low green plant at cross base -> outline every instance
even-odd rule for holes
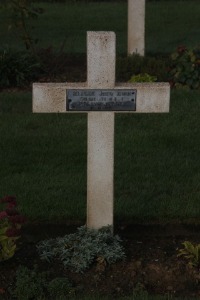
[[[185,241],[183,244],[184,248],[179,250],[179,254],[177,255],[178,257],[183,256],[189,261],[189,265],[195,267],[199,267],[200,265],[200,244],[195,245],[193,244],[189,241]]]
[[[39,243],[37,247],[41,259],[51,262],[54,258],[63,262],[64,267],[69,268],[75,271],[81,273],[88,269],[95,261],[99,264],[99,263],[105,265],[114,263],[124,258],[125,256],[124,250],[121,244],[120,245],[121,239],[117,235],[113,236],[110,226],[104,227],[98,230],[93,229],[89,229],[84,226],[79,227],[77,232],[66,236],[55,239],[46,240]]]
[[[0,262],[6,260],[10,258],[15,254],[16,248],[16,243],[17,239],[19,239],[21,234],[20,231],[22,223],[24,223],[25,219],[23,216],[21,216],[17,210],[17,206],[16,199],[14,196],[6,196],[0,200],[0,204],[6,205],[7,206],[3,209],[5,210],[0,211]]]

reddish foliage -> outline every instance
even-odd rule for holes
[[[16,237],[20,236],[20,230],[14,227],[10,227],[12,228],[7,229],[6,234],[7,237]]]
[[[0,289],[0,295],[6,294],[5,293],[5,289],[1,288]]]
[[[187,50],[185,46],[181,45],[179,47],[178,45],[177,51],[179,54],[183,53]]]
[[[0,212],[0,220],[7,218],[8,215],[7,214],[5,211],[1,211],[3,212]]]
[[[16,203],[16,197],[14,196],[5,196],[4,198],[0,199],[0,203]]]
[[[14,216],[19,215],[19,212],[14,208],[8,208],[5,210],[8,216]]]
[[[9,221],[13,223],[14,224],[21,224],[25,223],[26,219],[24,216],[20,215],[13,215],[15,216],[11,216],[9,217]]]

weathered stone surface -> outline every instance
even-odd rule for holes
[[[86,83],[33,83],[33,94],[32,109],[34,113],[41,113],[66,112],[66,91],[67,89],[78,88],[82,88],[86,87]]]
[[[89,88],[113,88],[115,84],[115,76],[116,46],[116,40],[114,32],[104,32],[98,31],[100,32],[87,32],[87,83]]]
[[[144,57],[145,49],[145,0],[128,0],[128,54],[129,54],[137,53]]]
[[[113,204],[114,164],[114,112],[88,112],[88,143],[87,166],[87,227],[97,229],[103,227],[101,226],[113,225]],[[109,89],[114,87],[115,83],[115,79],[116,41],[114,32],[87,32],[87,83],[89,88],[94,89],[94,88]]]
[[[103,227],[101,226],[113,225],[113,197],[114,192],[113,188],[114,176],[114,112],[93,112],[88,114],[88,145],[87,168],[87,227],[97,229]]]
[[[55,112],[66,113],[76,113],[79,111],[67,111],[68,107],[67,102],[67,89],[133,89],[137,90],[136,101],[136,111],[130,111],[130,113],[163,113],[169,111],[170,95],[170,85],[166,83],[119,83],[115,84],[115,34],[112,32],[88,32],[87,38],[88,44],[88,81],[85,83],[33,83],[33,112],[38,113],[50,113]],[[94,112],[88,111],[88,139],[87,186],[87,227],[97,229],[107,225],[113,225],[113,205],[114,193],[113,189],[114,155],[114,111],[100,111]]]
[[[129,88],[137,90],[136,103],[136,111],[122,112],[125,113],[162,113],[169,112],[170,98],[170,87],[169,83],[117,83],[114,89],[125,89]],[[66,90],[75,88],[80,89],[88,88],[87,83],[33,83],[33,112],[42,113],[58,112],[65,113],[78,113],[75,111],[66,111]],[[116,112],[120,114],[120,111]],[[104,86],[101,87],[104,88]]]

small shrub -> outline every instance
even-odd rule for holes
[[[74,290],[72,287],[72,285],[67,278],[63,277],[59,277],[54,279],[48,284],[48,285],[47,289],[49,294],[51,297],[51,299],[60,299],[58,300],[64,299],[62,300],[66,299],[67,294],[68,295],[72,295],[74,294]]]
[[[155,82],[157,79],[157,77],[149,75],[149,74],[146,73],[144,74],[133,75],[129,81],[130,82],[132,83],[137,82]]]
[[[170,80],[173,87],[179,88],[181,87],[193,89],[199,89],[200,87],[200,48],[192,49],[187,49],[187,48],[183,46],[179,46],[176,51],[176,52],[171,55],[172,62],[169,74],[170,74]]]
[[[41,259],[51,262],[52,259],[58,259],[62,261],[65,267],[69,268],[77,272],[82,272],[89,268],[94,261],[99,261],[99,259],[109,264],[115,263],[115,262],[124,258],[125,256],[122,246],[120,244],[121,240],[117,235],[115,236],[112,235],[110,227],[104,227],[100,230],[88,229],[84,226],[80,227],[76,233],[67,235],[56,239],[52,239],[43,241],[38,244],[37,248]]]
[[[51,273],[45,272],[39,272],[36,265],[32,270],[24,266],[20,266],[16,273],[16,281],[15,288],[10,292],[16,299],[21,300],[38,299],[36,300],[50,299],[63,300],[67,299],[75,294],[75,290],[72,286],[67,277],[57,277],[53,279],[49,282],[48,278]]]
[[[17,87],[23,87],[29,84],[33,81],[38,79],[40,72],[40,64],[36,61],[35,57],[31,55],[28,51],[24,52],[15,52],[9,49],[0,49],[0,88]]]
[[[117,81],[126,81],[126,82],[134,75],[143,74],[147,73],[157,77],[158,81],[168,81],[168,71],[167,71],[169,64],[169,60],[171,60],[167,57],[153,57],[147,56],[143,57],[136,54],[126,57],[119,57],[117,58],[116,69],[116,75]]]
[[[0,204],[1,206],[6,204],[6,206],[2,211],[0,206],[0,262],[6,260],[10,259],[15,254],[16,250],[16,241],[20,238],[21,232],[20,233],[21,225],[25,222],[25,218],[19,214],[17,210],[17,206],[16,199],[14,196],[7,196],[1,199],[0,200]]]
[[[46,286],[47,286],[46,273],[40,273],[38,272],[36,267],[35,266],[33,270],[28,269],[27,267],[21,266],[17,269],[16,276],[16,285],[14,290],[13,293],[16,298],[20,300],[38,299],[42,299]]]
[[[149,298],[148,292],[146,290],[144,285],[139,282],[140,283],[137,283],[133,290],[133,300],[148,300]]]
[[[183,256],[189,261],[189,265],[192,266],[196,267],[200,265],[200,244],[194,245],[190,242],[189,241],[185,241],[183,244],[184,248],[179,250],[178,258],[179,256]]]
[[[72,78],[73,73],[75,73],[73,77],[74,82],[75,81],[80,80],[81,73],[82,69],[81,65],[83,65],[84,58],[81,57],[77,55],[73,55],[73,56],[68,54],[63,51],[64,46],[64,42],[63,44],[58,51],[51,46],[47,48],[42,48],[37,50],[37,55],[40,62],[41,68],[43,72],[41,80],[44,81],[61,81],[66,82],[69,77],[71,81],[72,80],[71,76]],[[78,75],[76,71],[74,70],[78,69]],[[78,66],[79,68],[76,67]]]

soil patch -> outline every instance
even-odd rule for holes
[[[5,262],[1,263],[0,282],[0,293],[2,293],[3,299],[10,299],[9,289],[15,285],[15,275],[17,270],[20,265],[26,266],[31,269],[37,264],[39,271],[48,271],[55,277],[61,277],[66,276],[72,282],[74,287],[77,288],[77,293],[109,295],[113,297],[131,295],[136,288],[140,285],[150,294],[171,294],[177,296],[200,296],[200,276],[198,268],[190,267],[184,258],[177,257],[178,249],[183,248],[182,243],[187,240],[193,243],[200,243],[200,230],[199,226],[181,226],[173,225],[169,226],[153,225],[146,225],[116,226],[115,232],[122,238],[126,254],[126,260],[112,265],[103,265],[96,263],[87,271],[83,274],[74,273],[69,270],[63,268],[62,264],[55,262],[51,264],[41,261],[37,253],[36,246],[39,241],[53,237],[62,236],[76,231],[77,226],[72,226],[49,224],[28,225],[22,229],[22,237],[18,245],[18,250],[13,258]]]

